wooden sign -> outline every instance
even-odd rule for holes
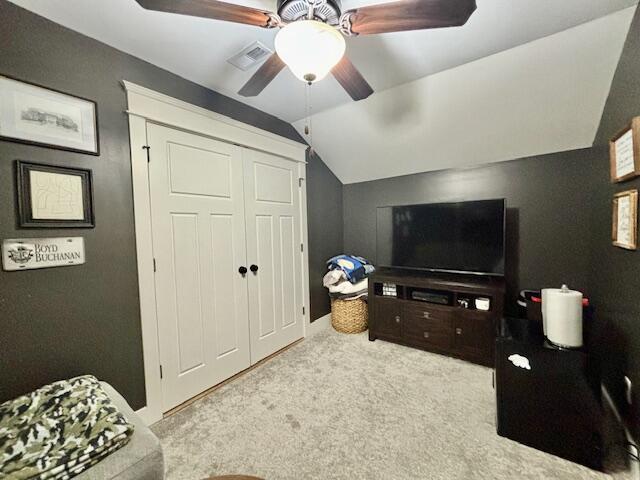
[[[37,238],[4,240],[2,247],[2,262],[4,271],[15,271],[85,264],[84,238],[80,237],[61,238]]]
[[[610,170],[611,180],[614,184],[640,175],[640,117],[635,117],[629,125],[615,136],[609,143],[610,147]]]
[[[637,250],[637,219],[638,197],[638,190],[628,190],[630,191],[620,192],[614,196],[613,205],[612,235],[613,245],[630,250]]]

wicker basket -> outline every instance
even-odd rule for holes
[[[351,334],[360,333],[368,329],[368,314],[367,305],[365,301],[361,299],[349,300],[332,299],[331,304],[331,322],[334,329],[339,332]]]

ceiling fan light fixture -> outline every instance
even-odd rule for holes
[[[300,20],[287,25],[278,32],[275,39],[275,49],[279,57],[289,67],[296,77],[305,82],[310,83],[323,79],[340,60],[344,55],[346,46],[345,41],[341,33],[331,26],[315,20]]]

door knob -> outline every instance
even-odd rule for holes
[[[396,316],[395,318],[395,322],[398,323],[400,323],[400,316]]]
[[[462,333],[462,328],[456,328],[455,331],[457,335],[461,335]]]
[[[250,267],[251,272],[256,273],[258,271],[259,267],[257,265],[253,264]]]
[[[244,266],[240,266],[238,270],[239,273],[244,276],[247,272],[247,268]]]

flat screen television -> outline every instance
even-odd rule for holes
[[[466,273],[503,276],[505,268],[505,199],[382,207],[377,208],[377,265],[383,267],[403,268],[439,272]]]

